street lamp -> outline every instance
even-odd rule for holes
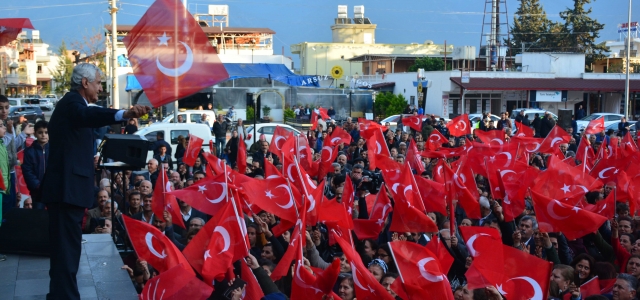
[[[378,93],[374,91],[373,93],[372,91],[372,98],[373,104],[372,109],[373,115],[373,119],[374,121],[376,116],[375,107],[375,102],[377,94]]]
[[[631,41],[631,28],[632,0],[629,0],[628,18],[627,29],[626,57],[626,69],[625,92],[625,97],[624,114],[625,118],[629,118],[629,111],[630,99],[629,95],[630,91],[630,63]]]
[[[315,64],[315,70],[314,70],[316,74],[314,75],[318,75],[318,67],[317,52],[315,47],[312,47],[312,50],[314,50]]]
[[[255,145],[256,141],[256,137],[257,133],[256,123],[257,115],[256,117],[257,111],[257,93],[255,93],[252,95],[253,97],[254,115],[253,118],[253,132],[254,130],[253,138],[253,142]]]

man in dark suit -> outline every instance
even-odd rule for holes
[[[102,91],[100,70],[93,64],[81,63],[75,67],[71,76],[71,92],[67,93],[57,104],[56,109],[51,116],[48,128],[50,140],[49,160],[42,183],[43,201],[47,206],[49,218],[51,250],[50,277],[50,289],[47,299],[80,299],[76,277],[79,266],[82,234],[81,225],[85,209],[92,206],[94,189],[94,141],[93,128],[119,123],[126,119],[139,117],[149,112],[151,108],[137,105],[128,110],[107,109],[88,105],[98,101],[98,93]]]

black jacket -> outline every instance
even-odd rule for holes
[[[216,138],[226,138],[226,134],[228,130],[228,126],[227,123],[223,122],[222,123],[217,121],[215,121],[213,125],[213,132]]]
[[[49,143],[45,144],[44,149],[36,140],[32,145],[24,150],[24,156],[21,168],[24,179],[33,201],[36,202],[41,202],[41,190],[40,188],[41,182],[44,176],[49,154]]]
[[[102,108],[95,106],[89,106],[79,93],[73,91],[66,94],[59,102],[51,117],[48,125],[49,141],[49,159],[42,185],[43,203],[66,203],[82,207],[91,207],[94,202],[94,143],[93,128],[121,123],[114,118],[118,110]]]

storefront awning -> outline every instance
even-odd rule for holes
[[[270,78],[274,80],[282,82],[291,86],[319,87],[319,80],[313,80],[313,78],[317,76],[303,75],[297,75],[291,71],[283,64],[254,64],[232,63],[225,63],[224,65],[229,75],[229,80],[244,78]],[[132,73],[127,76],[127,85],[125,89],[127,91],[143,89],[138,81]]]
[[[453,77],[449,79],[457,85],[467,90],[475,91],[492,90],[500,91],[511,90],[568,90],[583,91],[606,92],[621,92],[625,90],[625,79],[593,79],[571,78],[540,79],[532,78],[512,79],[514,78],[470,78],[469,83],[462,83],[460,77]],[[640,80],[630,80],[630,92],[636,92],[640,91]]]

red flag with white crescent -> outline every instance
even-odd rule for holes
[[[189,140],[186,151],[184,152],[183,161],[186,165],[193,166],[202,148],[203,141],[204,140],[194,135],[190,134],[189,135]]]
[[[181,2],[173,0],[156,0],[124,39],[123,41],[127,49],[134,73],[140,83],[153,106],[157,107],[196,93],[230,77],[207,36],[199,24],[187,10]]]

